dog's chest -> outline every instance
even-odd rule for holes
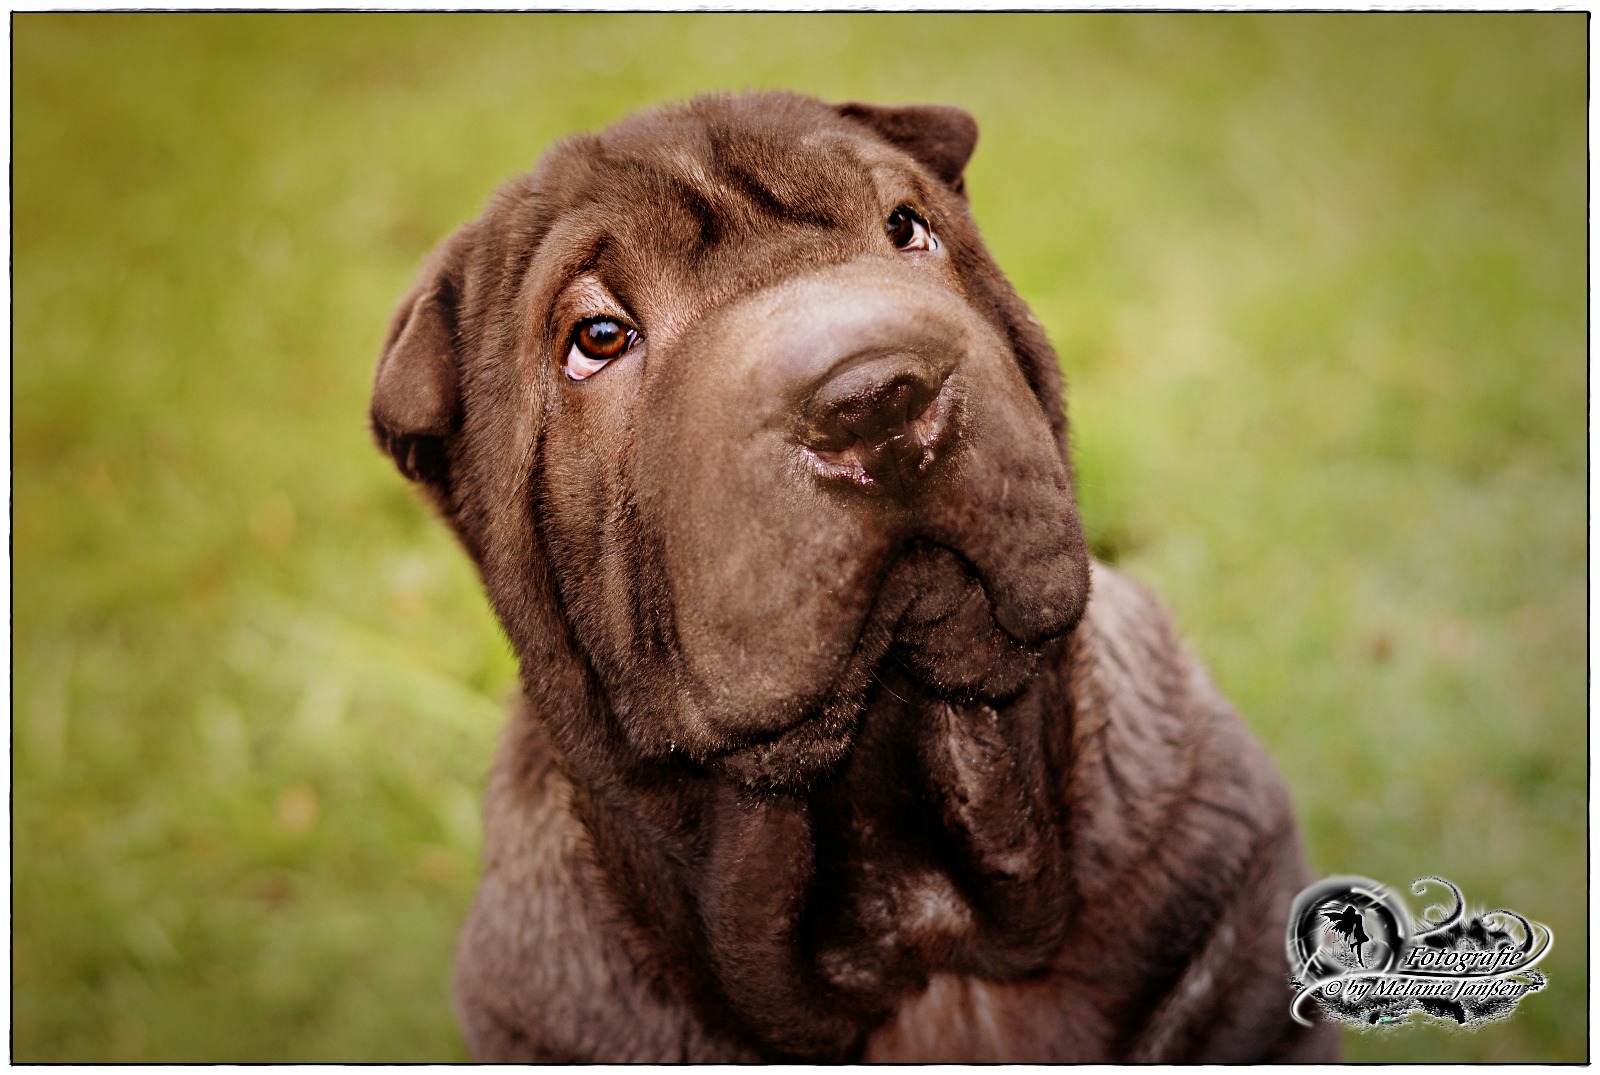
[[[857,746],[838,782],[815,800],[808,812],[817,865],[808,893],[809,941],[816,970],[827,984],[847,995],[901,997],[919,992],[931,976],[945,974],[1013,978],[1043,970],[1059,945],[1059,928],[1066,914],[1061,878],[1049,866],[1059,854],[1047,796],[1050,784],[1037,751],[1011,748],[987,707],[936,706],[931,713],[897,702],[898,696],[888,691],[869,712]]]
[[[1104,1046],[1113,1036],[1103,1014],[1068,982],[1053,974],[1007,983],[992,982],[950,974],[934,975],[926,990],[908,1000],[887,1022],[869,1035],[862,1058],[867,1063],[922,1062],[933,1056],[949,1062],[1088,1062],[1109,1060]]]
[[[1014,981],[987,980],[962,971],[985,942],[977,920],[980,913],[946,870],[926,861],[916,866],[867,858],[850,889],[849,928],[840,932],[853,943],[821,948],[816,967],[826,981],[844,994],[894,993],[908,988],[908,979],[928,978],[926,988],[907,992],[887,1020],[868,1036],[862,1059],[869,1062],[925,1062],[931,1056],[958,1062],[987,1062],[1106,1059],[1104,1048],[1113,1036],[1102,1012],[1054,966]]]
[[[937,966],[970,940],[974,928],[972,907],[943,870],[925,863],[909,867],[867,859],[861,863],[833,900],[836,906],[830,940],[818,948],[816,969],[832,987],[853,994],[874,994],[892,986],[895,980],[925,967]]]

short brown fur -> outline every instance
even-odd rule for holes
[[[1042,331],[985,251],[968,211],[962,176],[977,126],[957,108],[826,104],[789,94],[702,98],[563,143],[439,249],[396,314],[377,374],[371,416],[378,443],[426,490],[476,563],[522,665],[522,693],[490,783],[483,883],[459,944],[457,1006],[472,1055],[502,1061],[966,1060],[1332,1060],[1332,1031],[1292,1023],[1283,936],[1289,900],[1308,879],[1286,793],[1272,765],[1141,588],[1088,558],[1072,497],[1057,361]],[[599,313],[628,322],[644,343],[581,384],[561,374],[576,320]],[[883,221],[900,206],[912,209],[938,240],[933,250],[895,248]],[[919,426],[894,409],[900,390],[932,396]],[[855,394],[814,417],[840,384]],[[817,421],[845,448],[824,452]]]

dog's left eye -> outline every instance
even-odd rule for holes
[[[580,322],[573,331],[571,345],[565,361],[565,371],[570,380],[581,381],[594,374],[614,359],[620,357],[634,347],[640,339],[638,332],[619,321],[608,317],[592,317]]]
[[[925,221],[910,207],[903,205],[896,208],[889,216],[885,225],[887,235],[898,249],[909,251],[933,251],[939,249],[939,241]]]

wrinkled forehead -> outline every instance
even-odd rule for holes
[[[756,114],[702,115],[684,113],[652,117],[614,127],[596,138],[601,163],[641,181],[642,188],[669,188],[669,193],[698,196],[734,224],[747,217],[764,215],[803,224],[838,226],[838,208],[872,198],[872,168],[886,166],[893,156],[886,146],[874,154],[872,142],[825,114],[800,120]]]
[[[540,169],[541,186],[555,204],[565,242],[596,251],[596,257],[643,272],[658,271],[663,260],[700,277],[716,277],[770,258],[779,249],[801,258],[807,248],[843,256],[873,234],[886,210],[901,201],[927,202],[927,182],[906,156],[820,107],[814,115],[722,114],[688,111],[644,116],[563,145]]]

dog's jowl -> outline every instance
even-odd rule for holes
[[[1330,1028],[1300,1029],[1289,1017],[1283,927],[1292,896],[1309,880],[1285,791],[1271,764],[1140,587],[1088,558],[1075,506],[1056,358],[1041,329],[983,248],[962,176],[978,134],[972,118],[954,107],[833,106],[796,95],[703,98],[561,143],[436,251],[394,318],[378,370],[370,417],[379,443],[430,497],[474,560],[521,662],[521,694],[488,789],[484,877],[458,949],[455,996],[470,1052],[485,1060],[1239,1060],[1331,1058]]]

